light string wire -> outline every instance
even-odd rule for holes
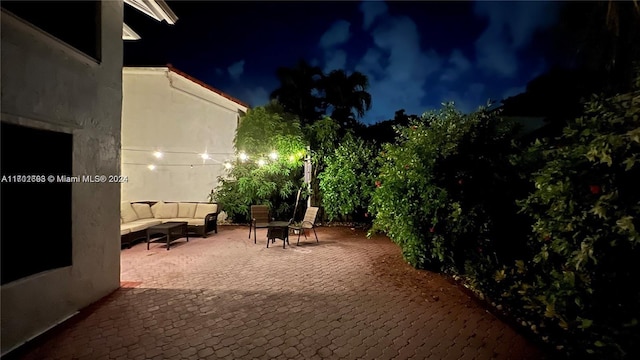
[[[205,152],[201,153],[192,151],[170,151],[160,150],[152,149],[154,150],[144,149],[140,149],[122,148],[123,152],[124,151],[147,152],[152,154],[157,151],[162,153],[171,154],[187,154],[198,155],[202,154],[217,155],[222,155],[233,156],[234,154],[235,153],[223,152],[225,153],[219,152]]]

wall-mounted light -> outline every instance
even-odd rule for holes
[[[155,157],[159,159],[163,157],[163,153],[159,151],[156,151],[153,153],[154,157]]]
[[[156,169],[156,166],[152,164],[151,164],[147,166],[148,169],[153,171],[154,170]]]

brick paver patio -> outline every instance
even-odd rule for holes
[[[143,243],[122,251],[122,288],[47,336],[21,357],[29,359],[321,359],[540,359],[541,352],[510,328],[478,305],[457,287],[439,275],[420,271],[424,286],[398,284],[385,275],[385,261],[399,257],[399,248],[383,236],[366,240],[364,232],[341,228],[318,228],[319,245],[312,241],[296,246],[294,237],[285,250],[280,241],[267,249],[265,239],[266,230],[258,231],[258,245],[248,238],[248,227],[221,226],[218,234],[173,243],[168,252],[162,243],[153,243],[149,252]],[[407,266],[407,274],[419,273]]]

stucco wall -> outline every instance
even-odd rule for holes
[[[233,142],[238,120],[238,111],[247,111],[243,107],[165,68],[125,68],[123,72],[122,153],[122,174],[128,177],[128,181],[122,185],[122,201],[151,200],[180,201],[206,201],[209,193],[217,184],[217,178],[224,173],[223,162],[233,156]],[[152,154],[157,150],[164,152],[163,158],[157,159]],[[207,152],[212,159],[204,160],[198,155]],[[158,166],[153,171],[148,169],[149,163]]]
[[[75,174],[118,174],[120,170],[120,127],[122,88],[121,78],[123,1],[102,1],[102,60],[100,64],[55,39],[3,12],[1,20],[1,101],[2,121],[73,134],[73,170]],[[120,267],[119,210],[120,186],[116,184],[92,184],[74,183],[72,187],[72,219],[73,265],[40,273],[1,286],[1,348],[3,354],[39,334],[116,289],[119,285]],[[55,229],[42,229],[38,232],[26,232],[21,241],[29,241],[29,236],[55,236]],[[39,215],[46,215],[46,211],[55,211],[55,204],[38,204],[43,206]]]

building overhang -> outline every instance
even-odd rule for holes
[[[164,0],[124,0],[124,3],[129,5],[154,19],[158,21],[165,21],[169,24],[173,25],[179,19]],[[127,25],[123,22],[123,40],[139,40],[141,37]]]
[[[141,37],[134,31],[125,23],[123,23],[123,34],[122,36],[123,40],[139,40]]]

